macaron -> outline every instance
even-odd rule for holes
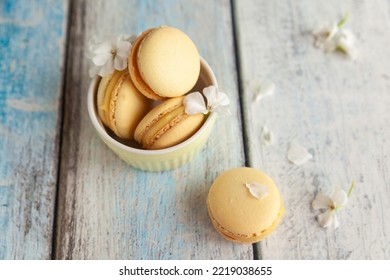
[[[147,113],[151,109],[153,101],[141,94],[134,85],[127,70],[122,71],[116,71],[112,74],[102,78],[99,84],[97,96],[97,108],[99,116],[104,125],[112,131],[119,137],[126,140],[132,140],[135,129],[139,122]]]
[[[156,100],[162,100],[168,98],[181,96],[189,92],[198,80],[200,69],[200,57],[197,48],[191,39],[183,32],[176,28],[165,26],[161,26],[155,28],[149,29],[140,34],[135,41],[132,46],[128,61],[130,76],[138,90],[147,97]]]
[[[206,116],[200,113],[188,115],[185,111],[185,107],[183,103],[184,97],[175,97],[164,101],[152,109],[140,122],[136,128],[134,135],[135,140],[142,145],[143,148],[150,150],[162,149],[170,147],[180,143],[188,139],[201,127],[205,120]]]
[[[280,194],[273,180],[264,173],[254,168],[242,167],[226,171],[219,176],[213,183],[209,191],[207,199],[208,212],[213,224],[216,229],[225,239],[239,243],[254,243],[260,241],[274,230],[279,224],[284,212],[284,208]]]

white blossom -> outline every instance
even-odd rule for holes
[[[348,200],[347,194],[339,188],[335,188],[329,197],[319,192],[316,197],[312,203],[312,207],[316,210],[321,209],[325,209],[325,211],[317,216],[317,220],[321,227],[326,228],[328,227],[334,230],[339,226],[339,223],[336,215],[336,211],[347,204]]]
[[[210,112],[218,113],[227,115],[231,113],[228,107],[230,103],[228,96],[224,93],[219,91],[215,86],[210,86],[203,89],[203,95],[199,92],[194,92],[187,94],[183,102],[185,106],[185,110],[187,114],[195,114],[200,113],[207,114]]]
[[[348,13],[346,16],[337,24],[326,24],[315,30],[312,33],[315,38],[314,46],[323,50],[326,52],[340,51],[348,55],[350,58],[356,58],[355,37],[352,32],[348,30],[343,28],[343,27],[348,19]]]
[[[127,65],[128,58],[131,46],[131,42],[136,38],[133,36],[127,37],[129,36],[120,35],[120,36],[111,38],[111,39],[98,43],[90,43],[88,48],[89,52],[88,56],[91,62],[91,66],[89,72],[91,77],[98,75],[103,77],[112,74],[116,70],[120,71],[126,69]]]
[[[317,216],[317,220],[321,227],[326,228],[330,228],[334,230],[340,225],[336,215],[336,212],[342,207],[346,205],[351,194],[351,193],[355,186],[355,182],[353,180],[347,194],[339,188],[334,188],[330,196],[327,196],[319,192],[316,197],[312,203],[312,207],[316,210],[320,209],[322,210],[326,209],[322,213]]]

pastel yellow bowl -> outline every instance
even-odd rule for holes
[[[184,142],[168,148],[157,150],[146,150],[139,148],[136,143],[123,141],[113,135],[106,130],[98,115],[96,103],[97,97],[97,91],[101,77],[95,77],[91,82],[88,92],[88,101],[87,99],[88,112],[92,123],[98,134],[105,144],[119,156],[123,160],[135,168],[147,171],[160,171],[174,169],[186,163],[194,157],[202,148],[206,142],[209,136],[216,119],[216,115],[211,113],[205,122],[195,134]],[[201,68],[199,78],[193,90],[202,91],[203,88],[212,85],[217,86],[217,82],[214,74],[212,70],[205,60],[201,58]]]

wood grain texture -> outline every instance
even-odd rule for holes
[[[51,255],[58,157],[59,123],[60,119],[59,106],[62,82],[62,69],[64,58],[65,32],[67,9],[67,1],[31,1],[28,6],[24,1],[1,1],[0,6],[0,171],[0,259],[49,259]]]
[[[214,229],[207,214],[206,197],[209,187],[218,174],[227,168],[243,166],[244,160],[232,34],[230,1],[211,1],[207,3],[195,1],[75,1],[72,13],[69,47],[65,100],[66,104],[64,124],[63,146],[61,158],[60,185],[56,247],[56,258],[64,259],[253,259],[251,245],[236,245],[222,239]],[[99,38],[121,34],[136,34],[148,28],[164,24],[180,28],[193,39],[201,54],[209,63],[215,72],[221,89],[231,95],[233,116],[219,119],[204,150],[191,162],[177,170],[157,173],[142,172],[129,167],[112,153],[97,136],[88,118],[86,107],[86,93],[90,81],[85,54],[88,40],[95,36]]]
[[[235,2],[241,69],[244,92],[244,107],[250,164],[265,171],[278,183],[286,208],[285,217],[275,233],[258,245],[263,259],[390,259],[390,253],[390,182],[390,131],[388,125],[390,121],[390,38],[389,34],[390,20],[390,1],[384,1],[290,1],[263,1],[245,0]],[[351,16],[346,28],[353,30],[357,37],[358,56],[355,62],[333,53],[326,54],[313,47],[313,39],[309,32],[324,23],[338,22],[347,10]],[[318,191],[330,192],[333,186],[340,186],[347,191],[353,178],[356,182],[356,187],[347,206],[337,213],[341,226],[333,232],[320,228],[315,219],[317,213],[311,209],[311,203]],[[308,149],[314,156],[314,160],[299,167],[287,162],[286,156],[289,145],[292,141],[296,141]],[[276,94],[257,103],[252,102],[252,90],[248,83],[266,78],[276,84]],[[262,146],[260,140],[261,128],[264,124],[274,132],[275,140],[272,146]]]

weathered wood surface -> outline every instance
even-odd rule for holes
[[[263,259],[390,259],[390,142],[390,97],[389,93],[390,85],[390,1],[290,1],[256,1],[246,0],[235,2],[235,15],[238,34],[240,65],[244,97],[244,105],[249,155],[249,162],[254,166],[264,170],[272,176],[280,187],[286,207],[286,214],[278,230],[272,236],[258,244]],[[336,54],[326,54],[313,47],[313,40],[310,31],[326,22],[337,22],[347,10],[351,15],[346,27],[352,30],[357,36],[358,57],[356,61],[349,61]],[[330,192],[333,186],[340,186],[347,190],[353,178],[356,182],[356,187],[346,207],[338,212],[340,226],[334,233],[321,229],[315,221],[316,212],[311,209],[311,203],[318,191]],[[301,166],[295,166],[287,161],[286,156],[289,145],[292,141],[296,141],[308,149],[315,156],[313,160]],[[252,88],[247,84],[260,79],[272,80],[276,85],[275,95],[262,100],[258,103],[252,103]],[[272,146],[262,146],[260,140],[261,128],[264,124],[274,132],[275,140]]]
[[[0,195],[0,259],[51,259],[53,224],[56,191],[60,112],[60,101],[62,89],[62,68],[64,63],[65,29],[67,6],[66,1],[28,1],[14,1],[1,1],[0,6]]]
[[[237,245],[226,241],[214,230],[207,213],[206,196],[211,183],[222,170],[244,165],[244,159],[239,108],[230,5],[230,1],[210,1],[206,4],[202,1],[75,1],[72,10],[69,44],[69,66],[67,70],[63,143],[61,159],[59,201],[55,257],[61,259],[252,259],[252,245]],[[221,89],[229,93],[232,100],[232,117],[219,119],[206,146],[199,156],[182,168],[170,172],[150,173],[138,171],[128,166],[113,154],[97,136],[89,120],[86,109],[86,96],[89,80],[85,53],[88,40],[95,36],[101,38],[118,34],[136,34],[148,28],[163,24],[178,27],[188,34],[195,42],[201,55],[207,60],[215,72]]]
[[[389,163],[390,81],[390,1],[369,0],[355,1],[262,1],[248,0],[232,1],[236,35],[233,29],[231,1],[135,1],[71,1],[68,19],[68,1],[33,1],[1,1],[0,9],[0,259],[252,259],[253,251],[251,245],[236,245],[222,239],[213,228],[208,216],[205,202],[208,189],[215,177],[224,170],[247,163],[268,173],[279,186],[287,211],[279,228],[269,237],[256,245],[262,259],[390,259],[390,167]],[[192,161],[178,170],[158,173],[148,173],[133,169],[119,159],[100,141],[89,120],[86,110],[86,94],[89,81],[85,52],[89,38],[123,34],[136,34],[146,29],[161,24],[176,26],[189,34],[216,74],[221,89],[232,98],[232,116],[218,119],[216,126],[204,150]],[[323,23],[338,21],[347,10],[351,16],[347,25],[357,36],[358,58],[351,62],[336,54],[326,54],[314,47],[310,31]],[[337,184],[346,190],[354,178],[356,187],[347,206],[338,212],[340,227],[334,233],[321,229],[315,221],[316,212],[311,209],[311,203],[318,191],[328,192]],[[295,140],[315,155],[313,160],[299,167],[289,163],[286,158],[289,145]],[[268,79],[276,84],[275,95],[253,103],[251,83]],[[266,124],[273,132],[276,138],[271,146],[263,146],[260,141],[261,129]],[[240,101],[244,115],[241,126]],[[58,204],[54,205],[58,185]],[[63,129],[62,124],[62,100],[64,107]],[[243,131],[247,155],[244,155]],[[236,69],[236,53],[240,69]],[[241,84],[236,84],[239,73]],[[240,87],[242,98],[237,95]]]

